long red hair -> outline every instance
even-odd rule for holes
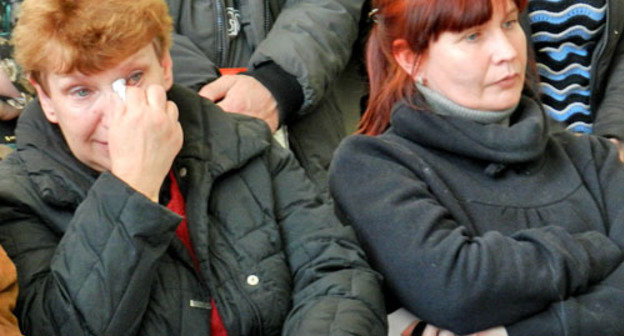
[[[404,39],[408,44],[411,51],[418,55],[426,51],[430,42],[435,41],[444,31],[457,32],[486,23],[493,16],[493,1],[506,1],[500,0],[373,0],[373,7],[376,11],[372,18],[375,22],[369,36],[366,48],[366,64],[370,85],[368,106],[361,120],[357,134],[376,135],[386,130],[389,125],[392,107],[399,101],[411,99],[416,96],[416,89],[413,78],[395,61],[392,51],[393,42],[398,39]],[[526,6],[528,0],[512,0],[521,12]]]

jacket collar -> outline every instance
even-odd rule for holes
[[[217,106],[189,90],[175,85],[168,93],[168,98],[176,103],[180,112],[179,120],[184,131],[184,145],[176,160],[193,158],[207,162],[208,173],[215,177],[233,169],[240,168],[251,158],[258,155],[270,146],[271,136],[267,126],[257,120],[221,111]],[[47,121],[40,106],[39,101],[35,99],[25,110],[20,117],[16,131],[18,155],[24,163],[27,172],[37,187],[42,197],[46,202],[62,206],[75,206],[85,198],[89,189],[99,174],[76,159],[70,151],[58,126]]]
[[[68,206],[76,204],[85,197],[86,192],[95,179],[97,173],[76,159],[71,153],[58,126],[49,122],[45,117],[38,99],[34,99],[24,110],[19,118],[16,130],[16,142],[18,155],[24,163],[25,169],[39,191],[44,201],[61,206]]]
[[[434,149],[445,151],[490,163],[509,164],[525,163],[538,159],[542,154],[546,146],[548,132],[542,110],[536,101],[527,97],[523,97],[511,118],[510,127],[497,124],[480,124],[476,122],[463,119],[438,115],[429,111],[418,111],[404,103],[400,103],[395,107],[391,119],[391,127],[390,131],[419,144]]]
[[[213,103],[200,97],[194,92],[180,86],[174,85],[168,93],[168,98],[176,103],[180,112],[179,120],[184,131],[184,145],[177,158],[194,157],[208,162],[210,173],[214,176],[218,176],[228,171],[242,167],[252,158],[261,154],[271,145],[272,136],[268,127],[264,122],[246,116],[224,112]]]

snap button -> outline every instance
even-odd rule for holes
[[[180,177],[184,177],[186,176],[188,172],[186,168],[184,167],[183,167],[179,169],[179,175]]]
[[[247,284],[251,286],[255,286],[259,284],[259,278],[255,275],[249,275],[247,278]]]

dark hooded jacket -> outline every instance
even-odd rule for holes
[[[425,321],[460,334],[467,334],[503,325],[511,336],[542,335],[561,336],[624,335],[624,265],[621,251],[624,246],[624,166],[619,162],[616,148],[608,140],[586,135],[578,136],[564,132],[549,136],[541,108],[534,100],[524,97],[511,119],[510,126],[488,125],[414,109],[401,102],[393,111],[390,130],[377,137],[359,135],[348,138],[339,148],[330,171],[330,188],[342,218],[355,228],[374,267],[384,275],[389,289],[403,305]]]
[[[168,97],[178,105],[185,142],[172,167],[186,203],[186,216],[191,239],[199,264],[197,273],[187,250],[174,233],[182,218],[162,205],[151,202],[109,172],[98,174],[77,161],[69,151],[58,128],[46,120],[38,104],[32,104],[19,119],[17,151],[0,164],[0,241],[17,265],[20,290],[16,313],[26,335],[210,335],[210,301],[214,301],[229,335],[384,335],[385,327],[378,275],[369,268],[351,230],[338,222],[328,207],[319,201],[292,155],[272,143],[268,128],[261,121],[222,112],[214,105],[188,90],[173,86]]]

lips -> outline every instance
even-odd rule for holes
[[[493,83],[493,85],[496,85],[501,86],[505,88],[515,86],[516,82],[520,77],[521,76],[517,73],[513,73],[508,75]]]
[[[103,141],[93,140],[94,143],[101,146],[108,146],[108,142],[107,141]]]

